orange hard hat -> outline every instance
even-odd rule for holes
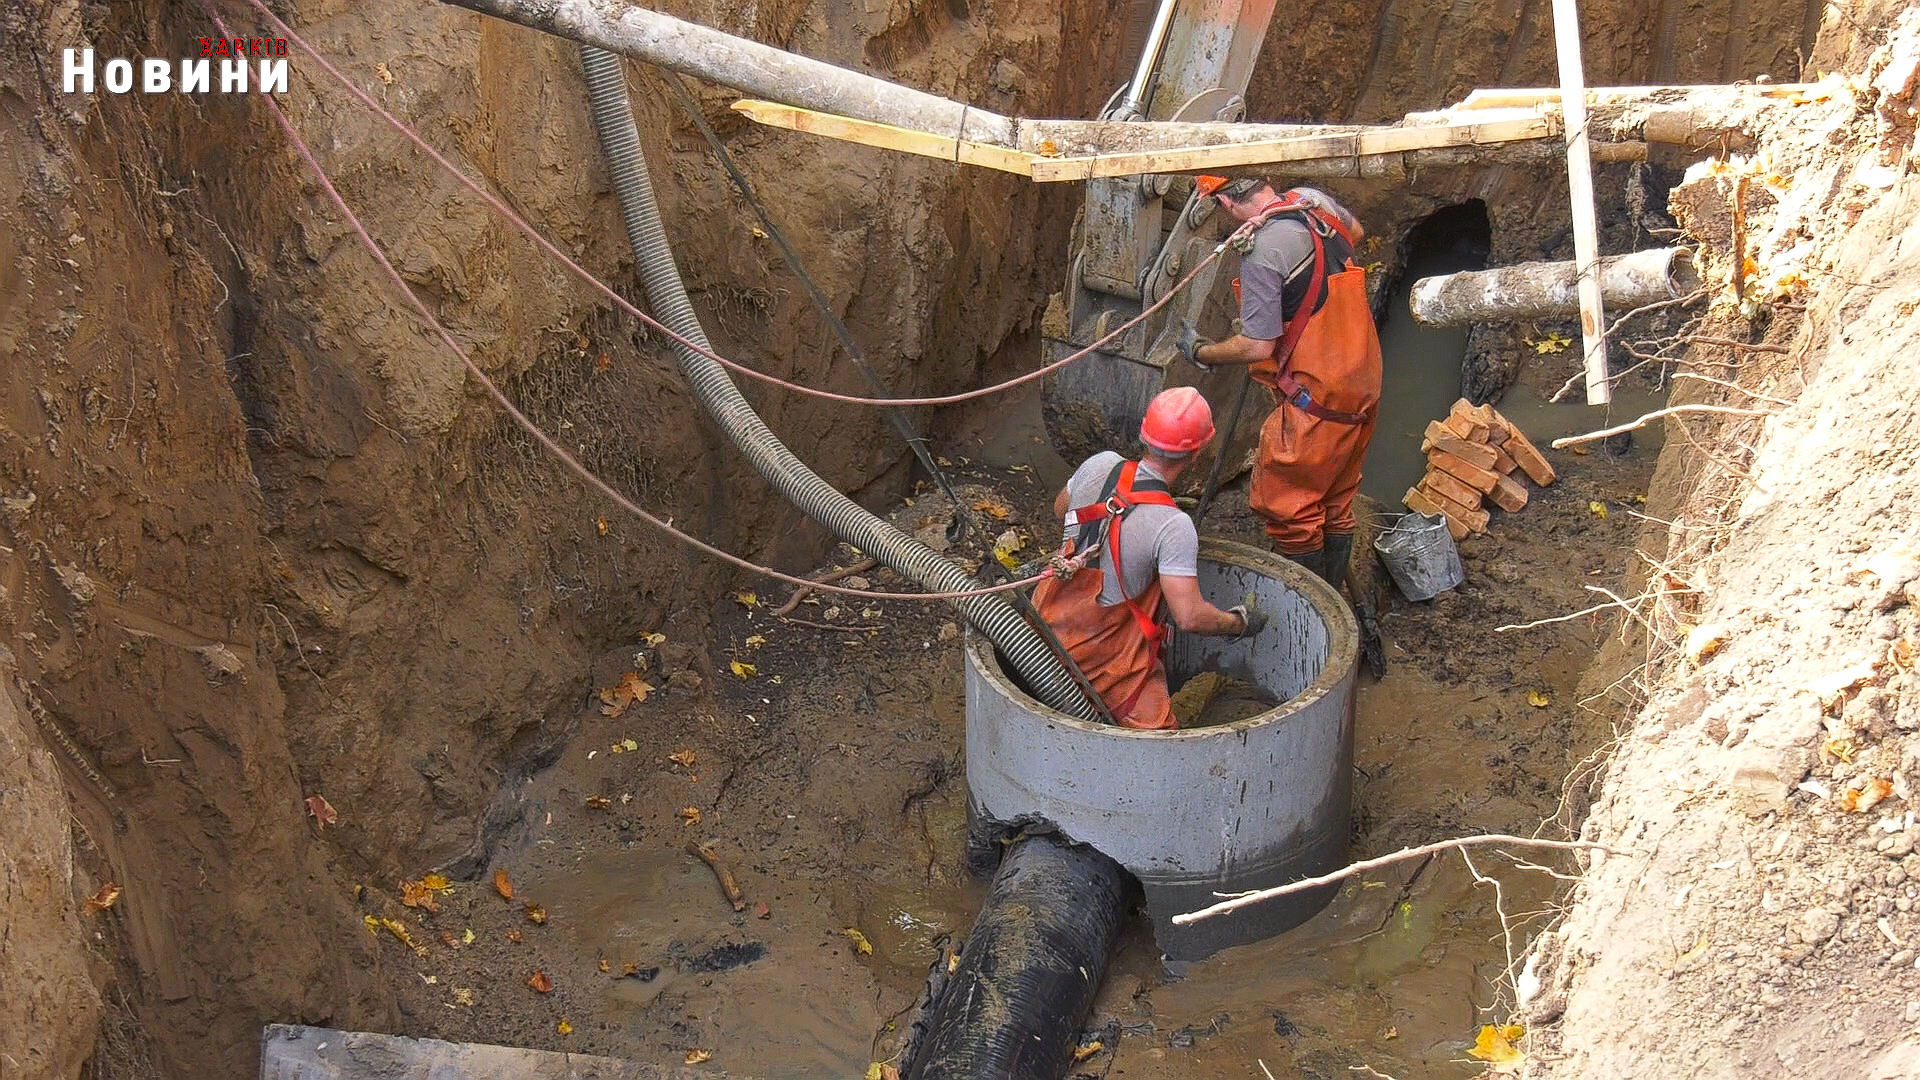
[[[1194,181],[1194,187],[1200,198],[1209,198],[1230,182],[1228,177],[1212,175],[1197,175]]]
[[[1148,446],[1170,453],[1184,453],[1196,450],[1208,443],[1215,434],[1209,403],[1194,387],[1177,387],[1160,392],[1150,403],[1140,429],[1140,439]]]

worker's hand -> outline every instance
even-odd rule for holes
[[[1211,343],[1208,339],[1200,338],[1192,322],[1183,320],[1177,327],[1174,342],[1175,348],[1188,362],[1204,371],[1212,371],[1211,365],[1202,362],[1197,355],[1200,346]]]
[[[1242,629],[1236,638],[1243,638],[1255,635],[1265,628],[1269,620],[1268,614],[1256,604],[1257,594],[1250,591],[1245,594],[1242,604],[1229,609],[1230,613],[1239,616],[1242,622]]]

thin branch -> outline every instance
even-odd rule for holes
[[[1494,632],[1530,629],[1545,625],[1566,622],[1615,607],[1625,607],[1625,604],[1616,601],[1598,605],[1560,616],[1532,621],[1527,623],[1502,625],[1494,628]]]
[[[832,583],[875,568],[878,564],[877,558],[868,557],[845,568],[839,569],[812,576],[811,581],[822,584]],[[775,616],[784,617],[790,614],[813,589],[803,586],[796,589],[786,602],[772,612]]]
[[[1698,374],[1682,372],[1674,375],[1674,379],[1691,379],[1705,382],[1742,393],[1756,399],[1784,406],[1792,406],[1793,402],[1761,394],[1734,383]]]
[[[1681,405],[1653,411],[1629,423],[1581,435],[1557,439],[1551,443],[1552,448],[1559,449],[1573,445],[1602,440],[1611,436],[1639,429],[1657,419],[1685,413],[1703,413],[1751,417],[1763,417],[1777,415],[1773,410],[1760,410],[1708,405]]]
[[[790,624],[803,626],[821,630],[834,631],[858,632],[877,631],[883,628],[879,625],[839,625],[812,621],[790,616],[784,616],[781,621]]]
[[[1724,347],[1755,352],[1785,354],[1789,352],[1788,347],[1762,343],[1748,343],[1726,338],[1696,335],[1683,338],[1687,343]]]
[[[1460,848],[1460,853],[1467,867],[1477,883],[1491,884],[1494,891],[1494,906],[1502,927],[1504,951],[1508,961],[1506,971],[1510,976],[1514,971],[1517,963],[1513,950],[1513,934],[1511,922],[1504,906],[1504,894],[1502,885],[1497,879],[1481,874],[1473,863],[1466,848]]]
[[[1216,894],[1225,897],[1222,901],[1200,910],[1172,916],[1171,923],[1183,926],[1274,898],[1312,889],[1364,871],[1446,850],[1461,849],[1471,845],[1500,843],[1568,850],[1600,849],[1612,854],[1623,854],[1602,844],[1584,841],[1560,841],[1499,834],[1483,834],[1454,839],[1402,850],[1392,854],[1355,863],[1334,872],[1272,888],[1236,894]]]

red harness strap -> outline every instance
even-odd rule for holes
[[[1133,483],[1139,466],[1136,461],[1125,461],[1117,469],[1117,475],[1111,482],[1111,492],[1106,501],[1072,509],[1065,518],[1069,527],[1081,527],[1104,519],[1104,551],[1101,557],[1104,567],[1114,575],[1116,586],[1136,625],[1154,651],[1156,658],[1163,652],[1167,631],[1154,617],[1154,613],[1145,610],[1128,595],[1121,571],[1121,524],[1133,507],[1140,505],[1177,507],[1175,500],[1166,489],[1135,489]],[[1125,707],[1115,710],[1116,715],[1125,716],[1133,703],[1127,702]]]
[[[1373,410],[1357,413],[1334,410],[1313,401],[1307,390],[1299,384],[1290,371],[1291,357],[1313,314],[1311,307],[1318,300],[1326,279],[1324,241],[1315,221],[1341,236],[1352,247],[1351,237],[1336,216],[1329,214],[1289,193],[1263,207],[1260,213],[1266,221],[1283,212],[1298,212],[1311,219],[1306,223],[1313,246],[1314,265],[1300,308],[1288,322],[1282,337],[1276,346],[1274,358],[1276,373],[1270,386],[1277,402],[1286,402],[1319,419],[1352,426],[1365,423],[1372,419]]]

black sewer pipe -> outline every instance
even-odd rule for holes
[[[937,998],[926,1005],[903,1074],[904,1080],[1057,1080],[1066,1074],[1135,889],[1134,881],[1116,862],[1090,847],[1049,835],[1030,835],[1017,841],[1005,854],[956,966]]]
[[[939,553],[865,510],[816,474],[785,447],[756,414],[722,366],[676,342],[672,345],[687,382],[698,400],[756,470],[797,507],[850,544],[934,592],[955,592],[981,588],[980,583]],[[712,348],[686,294],[662,223],[630,106],[620,56],[583,44],[580,49],[594,123],[607,161],[647,302],[660,322],[703,348]],[[1090,706],[1039,634],[1024,621],[1012,605],[998,596],[986,595],[952,600],[964,618],[993,642],[1006,662],[1019,672],[1034,696],[1059,710],[1084,719],[1095,719]]]

